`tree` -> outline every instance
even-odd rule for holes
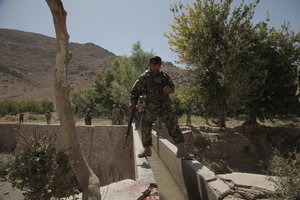
[[[55,98],[59,117],[61,125],[61,130],[63,138],[64,146],[69,156],[70,162],[83,192],[83,200],[101,199],[100,186],[100,181],[89,166],[81,150],[79,142],[76,133],[75,122],[72,113],[70,98],[70,86],[68,83],[68,65],[72,56],[68,48],[68,43],[69,37],[66,26],[66,18],[67,14],[63,7],[61,0],[46,0],[52,14],[56,33],[56,61],[54,69],[54,78]]]
[[[186,6],[180,3],[172,6],[171,10],[174,14],[175,23],[171,27],[173,31],[166,35],[173,50],[178,54],[180,61],[191,66],[196,71],[200,85],[203,79],[213,83],[212,90],[207,92],[210,96],[209,102],[215,102],[214,106],[221,126],[225,126],[225,119],[226,113],[231,105],[228,97],[232,95],[231,90],[231,86],[236,84],[236,80],[232,73],[236,73],[238,66],[237,57],[241,52],[245,52],[249,46],[249,37],[251,37],[252,28],[251,21],[254,12],[253,11],[257,3],[246,5],[243,3],[238,7],[233,9],[232,14],[230,11],[232,0],[227,0],[217,3],[213,0],[195,1],[194,7]]]
[[[104,73],[98,74],[95,81],[94,86],[91,88],[79,91],[75,89],[72,94],[72,105],[75,113],[79,113],[87,107],[98,112],[107,114],[111,112],[112,105],[115,104],[128,105],[129,101],[129,96],[131,88],[137,78],[147,69],[149,60],[152,55],[153,57],[153,52],[146,52],[142,50],[140,42],[133,45],[132,52],[132,56],[122,56],[115,59],[113,61]]]
[[[88,89],[80,90],[74,89],[71,94],[72,98],[71,99],[72,106],[74,113],[78,114],[81,116],[83,116],[86,112],[88,109],[93,111],[96,110],[95,99],[95,92],[94,88],[86,88]]]
[[[226,0],[218,2],[214,0],[197,0],[192,6],[180,4],[171,6],[171,10],[174,14],[174,23],[171,27],[173,30],[166,34],[173,51],[178,54],[181,63],[185,63],[194,71],[193,84],[198,94],[199,99],[195,100],[200,104],[205,105],[208,111],[219,119],[219,126],[225,126],[225,118],[229,112],[244,112],[252,118],[260,117],[262,118],[279,113],[276,106],[283,106],[283,111],[286,107],[285,104],[291,97],[290,93],[292,86],[294,68],[297,58],[294,44],[289,41],[293,36],[288,29],[284,29],[280,32],[267,27],[268,18],[265,22],[261,22],[254,26],[251,21],[254,13],[255,8],[259,2],[259,0],[247,5],[243,2],[240,6],[231,9],[232,0]],[[288,98],[284,99],[280,92],[288,93]]]
[[[114,103],[124,105],[128,105],[129,101],[128,95],[129,95],[131,88],[135,81],[143,71],[147,68],[149,59],[154,54],[151,52],[146,52],[142,50],[140,42],[133,45],[132,52],[132,56],[122,56],[115,59],[113,61],[104,74],[99,74],[95,80],[94,89],[95,100],[94,104],[98,112],[105,112],[107,113],[111,111],[111,108]]]
[[[152,52],[149,53],[142,50],[140,42],[135,43],[137,44],[133,44],[132,55],[128,57],[125,56],[117,58],[112,62],[111,67],[107,70],[106,74],[107,80],[112,80],[109,82],[110,88],[110,93],[113,101],[117,103],[120,102],[128,104],[129,99],[128,95],[134,83],[141,73],[142,73],[147,69],[149,60],[151,56],[153,56]]]
[[[292,32],[287,24],[282,25],[282,30],[278,31],[273,28],[269,29],[266,24],[261,23],[257,26],[255,34],[258,39],[256,43],[255,57],[254,59],[260,62],[252,62],[253,67],[249,66],[247,83],[249,84],[250,91],[244,96],[245,108],[245,113],[248,114],[248,119],[247,123],[251,123],[256,122],[256,118],[263,119],[273,117],[277,115],[285,115],[289,113],[295,113],[296,109],[297,101],[294,95],[296,89],[295,82],[295,77],[297,65],[299,61],[299,53],[297,49],[300,46],[294,43],[294,33]]]
[[[42,100],[41,102],[42,112],[47,112],[48,111],[53,112],[54,110],[54,103],[50,101],[46,100]]]

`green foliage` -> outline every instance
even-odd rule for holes
[[[26,101],[20,101],[10,100],[4,99],[6,100],[0,101],[0,114],[3,116],[10,114],[14,114],[22,112],[38,113],[40,114],[44,113],[48,111],[53,112],[54,110],[54,103],[47,100],[39,101],[28,100]]]
[[[2,100],[0,103],[0,112],[2,116],[4,116],[11,113],[17,113],[18,111],[18,106],[16,101],[13,101],[5,99],[6,100]]]
[[[130,57],[124,56],[119,57],[114,60],[104,73],[98,74],[98,75],[95,81],[94,87],[87,90],[80,91],[74,90],[72,93],[72,103],[73,109],[75,113],[81,113],[88,108],[98,113],[111,113],[111,109],[113,104],[119,104],[123,106],[123,107],[127,107],[129,100],[129,96],[131,88],[135,81],[143,71],[145,71],[148,66],[149,57],[153,56],[153,52],[146,52],[142,50],[140,42],[138,42],[133,45],[132,54]]]
[[[113,61],[111,66],[106,72],[106,77],[110,77],[111,81],[108,83],[110,87],[109,89],[110,91],[111,97],[114,102],[119,104],[128,105],[129,101],[129,97],[130,91],[134,83],[141,73],[142,74],[148,67],[148,63],[151,56],[154,54],[145,52],[141,49],[140,41],[133,45],[132,55],[129,57],[124,56],[118,58]]]
[[[299,53],[297,49],[300,46],[295,45],[293,39],[294,35],[290,30],[288,26],[284,25],[281,31],[278,31],[273,28],[272,29],[268,29],[266,24],[260,24],[256,27],[257,29],[256,33],[258,39],[256,42],[256,49],[252,52],[256,52],[253,59],[258,61],[257,62],[248,67],[247,76],[245,79],[248,86],[248,91],[244,96],[243,100],[245,104],[245,113],[256,116],[260,119],[270,118],[279,115],[285,115],[289,113],[297,113],[298,102],[295,96],[296,87],[295,84],[296,65],[299,60]]]
[[[43,100],[40,102],[41,104],[42,113],[48,112],[46,111],[53,112],[54,110],[54,103],[46,100]]]
[[[278,179],[274,180],[273,180],[276,185],[276,193],[274,199],[282,199],[291,200],[300,199],[300,153],[295,150],[290,152],[289,153],[286,159],[284,156],[282,156],[277,150],[270,163],[270,170],[272,174],[273,175],[279,177]]]
[[[72,90],[71,97],[72,97],[71,100],[72,107],[75,113],[79,115],[80,116],[84,116],[84,115],[88,109],[91,110],[96,110],[95,107],[96,106],[95,101],[96,97],[95,90],[92,88],[87,88],[89,89],[82,90],[78,90],[76,89]]]
[[[52,197],[60,197],[74,195],[78,193],[77,189],[78,185],[74,174],[70,167],[66,153],[60,152],[56,153],[55,149],[53,144],[44,140],[33,138],[27,138],[23,137],[25,142],[24,146],[16,154],[15,162],[11,167],[9,171],[9,180],[13,186],[25,191],[24,195],[26,199],[34,200],[49,199]]]
[[[191,85],[194,87],[195,95],[189,99],[194,99],[197,107],[204,108],[212,115],[217,116],[221,122],[225,120],[226,114],[231,113],[244,113],[262,119],[281,114],[285,114],[289,112],[297,100],[294,96],[295,90],[295,84],[296,66],[299,61],[299,43],[295,43],[295,36],[285,24],[280,32],[272,28],[268,28],[268,19],[255,25],[252,24],[252,19],[256,7],[260,1],[248,4],[242,3],[237,7],[232,8],[232,0],[219,1],[209,0],[202,1],[197,1],[191,6],[180,3],[171,7],[174,17],[174,24],[171,25],[171,31],[165,34],[168,39],[173,51],[178,55],[180,62],[188,65],[193,72],[192,81]]]
[[[191,109],[193,114],[198,115],[200,110],[201,112],[202,110],[203,106],[199,107],[195,100],[196,98],[197,100],[197,94],[194,87],[193,86],[188,84],[183,84],[185,85],[182,85],[176,90],[175,97],[171,96],[173,104],[175,104],[176,108],[176,111],[178,115],[182,115],[182,114],[186,113],[186,111],[190,109],[190,111]]]

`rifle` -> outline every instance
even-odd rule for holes
[[[125,141],[123,149],[125,149],[127,142],[128,138],[130,134],[131,129],[133,120],[134,119],[135,109],[134,109],[130,112],[129,117],[127,129],[125,136]]]

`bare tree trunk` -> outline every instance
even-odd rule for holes
[[[225,88],[224,87],[220,87],[218,94],[217,104],[218,110],[217,114],[218,120],[217,126],[218,125],[220,127],[226,127],[226,123],[225,123],[227,108]]]
[[[46,0],[52,14],[56,33],[56,60],[54,72],[55,78],[54,82],[55,92],[55,97],[56,105],[61,125],[61,129],[64,145],[70,157],[70,163],[75,172],[77,178],[80,184],[83,194],[83,200],[101,200],[100,186],[100,182],[98,178],[91,169],[88,164],[81,150],[80,144],[77,137],[74,118],[73,117],[71,106],[69,92],[70,94],[70,87],[68,83],[68,65],[72,56],[68,49],[69,36],[67,32],[66,23],[66,18],[67,14],[63,7],[61,0]]]

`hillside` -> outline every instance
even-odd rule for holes
[[[38,100],[49,100],[54,101],[54,96],[53,81],[54,77],[53,72],[53,67],[55,63],[55,38],[50,37],[39,34],[7,29],[0,29],[0,80],[1,84],[0,91],[0,100],[6,99],[23,100],[29,99]],[[70,43],[69,48],[73,55],[69,67],[69,78],[71,85],[80,88],[84,88],[93,83],[95,76],[107,68],[113,59],[117,57],[115,54],[92,43],[82,44],[74,43]],[[175,82],[180,83],[183,76],[183,70],[175,66],[170,62],[166,62],[162,68],[171,74]]]
[[[46,99],[53,100],[54,98],[53,83],[53,67],[55,63],[55,39],[44,35],[14,30],[0,29],[0,78],[1,84],[0,95],[0,99]],[[104,70],[116,56],[111,52],[91,43],[84,44],[70,43],[69,50],[74,54],[69,66],[69,76],[71,84],[78,87],[84,87],[88,85],[98,72],[100,72]]]

